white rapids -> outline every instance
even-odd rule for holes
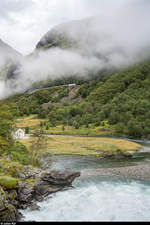
[[[107,177],[103,178],[98,177],[93,179],[84,179],[78,178],[73,184],[75,188],[56,193],[42,202],[38,203],[40,210],[33,211],[27,210],[21,211],[24,216],[24,221],[150,221],[150,184],[138,181]]]

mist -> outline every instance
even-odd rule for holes
[[[31,85],[35,82],[48,79],[52,80],[66,76],[79,76],[87,79],[90,71],[100,71],[104,69],[120,69],[141,61],[149,57],[150,55],[150,18],[149,14],[150,10],[150,2],[147,0],[142,1],[136,0],[132,0],[121,6],[110,12],[110,8],[108,11],[108,5],[103,5],[103,13],[93,15],[85,19],[83,14],[83,20],[76,20],[58,25],[48,32],[40,41],[44,42],[46,37],[50,35],[53,32],[64,35],[67,39],[72,40],[76,44],[67,49],[64,49],[57,47],[44,51],[39,50],[35,50],[33,54],[29,56],[27,56],[20,60],[18,70],[16,71],[17,77],[12,84],[12,80],[6,82],[2,81],[0,83],[0,98],[6,97],[14,93],[22,92],[31,87]]]

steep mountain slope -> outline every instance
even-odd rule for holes
[[[114,135],[136,137],[144,137],[149,138],[150,134],[150,61],[137,65],[135,65],[127,69],[121,71],[104,80],[99,81],[95,80],[89,82],[85,82],[79,86],[71,87],[62,87],[52,88],[48,90],[40,90],[32,94],[28,94],[21,96],[14,96],[4,101],[8,105],[12,104],[13,106],[14,113],[19,116],[34,114],[38,114],[38,117],[46,119],[47,123],[55,125],[60,124],[66,124],[67,119],[67,123],[78,128],[84,126],[92,126],[96,127],[103,126],[103,129],[111,130]],[[72,97],[72,92],[74,93]]]
[[[17,69],[17,65],[22,57],[22,55],[10,46],[4,42],[0,39],[0,80],[2,80],[6,81],[8,79],[14,78],[15,76],[15,70]]]
[[[84,43],[87,36],[88,35],[90,35],[90,32],[89,34],[87,33],[89,25],[93,22],[92,21],[91,19],[84,19],[86,20],[72,21],[62,24],[60,24],[55,27],[46,33],[37,44],[36,47],[36,49],[47,49],[52,47],[71,48],[79,47],[79,44],[84,41]],[[80,41],[79,39],[80,36]],[[84,35],[83,33],[84,31]]]
[[[21,54],[10,46],[0,39],[0,56],[6,59],[6,60],[10,60],[11,59],[13,61],[17,61],[19,58],[20,56],[21,58]]]

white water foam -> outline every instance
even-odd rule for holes
[[[108,180],[95,182],[91,180],[85,181],[75,182],[76,188],[56,193],[52,196],[46,200],[38,204],[41,208],[40,210],[32,211],[28,209],[24,211],[21,211],[25,217],[24,218],[25,221],[150,221],[150,185],[134,181],[128,182],[122,181],[114,182],[108,178]]]

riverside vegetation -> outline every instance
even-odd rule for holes
[[[19,213],[18,209],[23,209],[29,206],[33,206],[34,209],[38,207],[34,204],[33,204],[33,200],[41,200],[45,197],[50,194],[61,190],[65,187],[70,186],[72,182],[76,177],[80,176],[80,172],[58,171],[46,171],[41,169],[36,166],[40,166],[39,165],[36,158],[36,151],[28,150],[20,141],[15,141],[12,137],[12,132],[15,128],[15,115],[9,106],[6,105],[1,102],[0,105],[0,221],[18,221],[21,217],[21,213]],[[43,146],[41,140],[40,136],[34,146],[35,150],[39,149]]]

